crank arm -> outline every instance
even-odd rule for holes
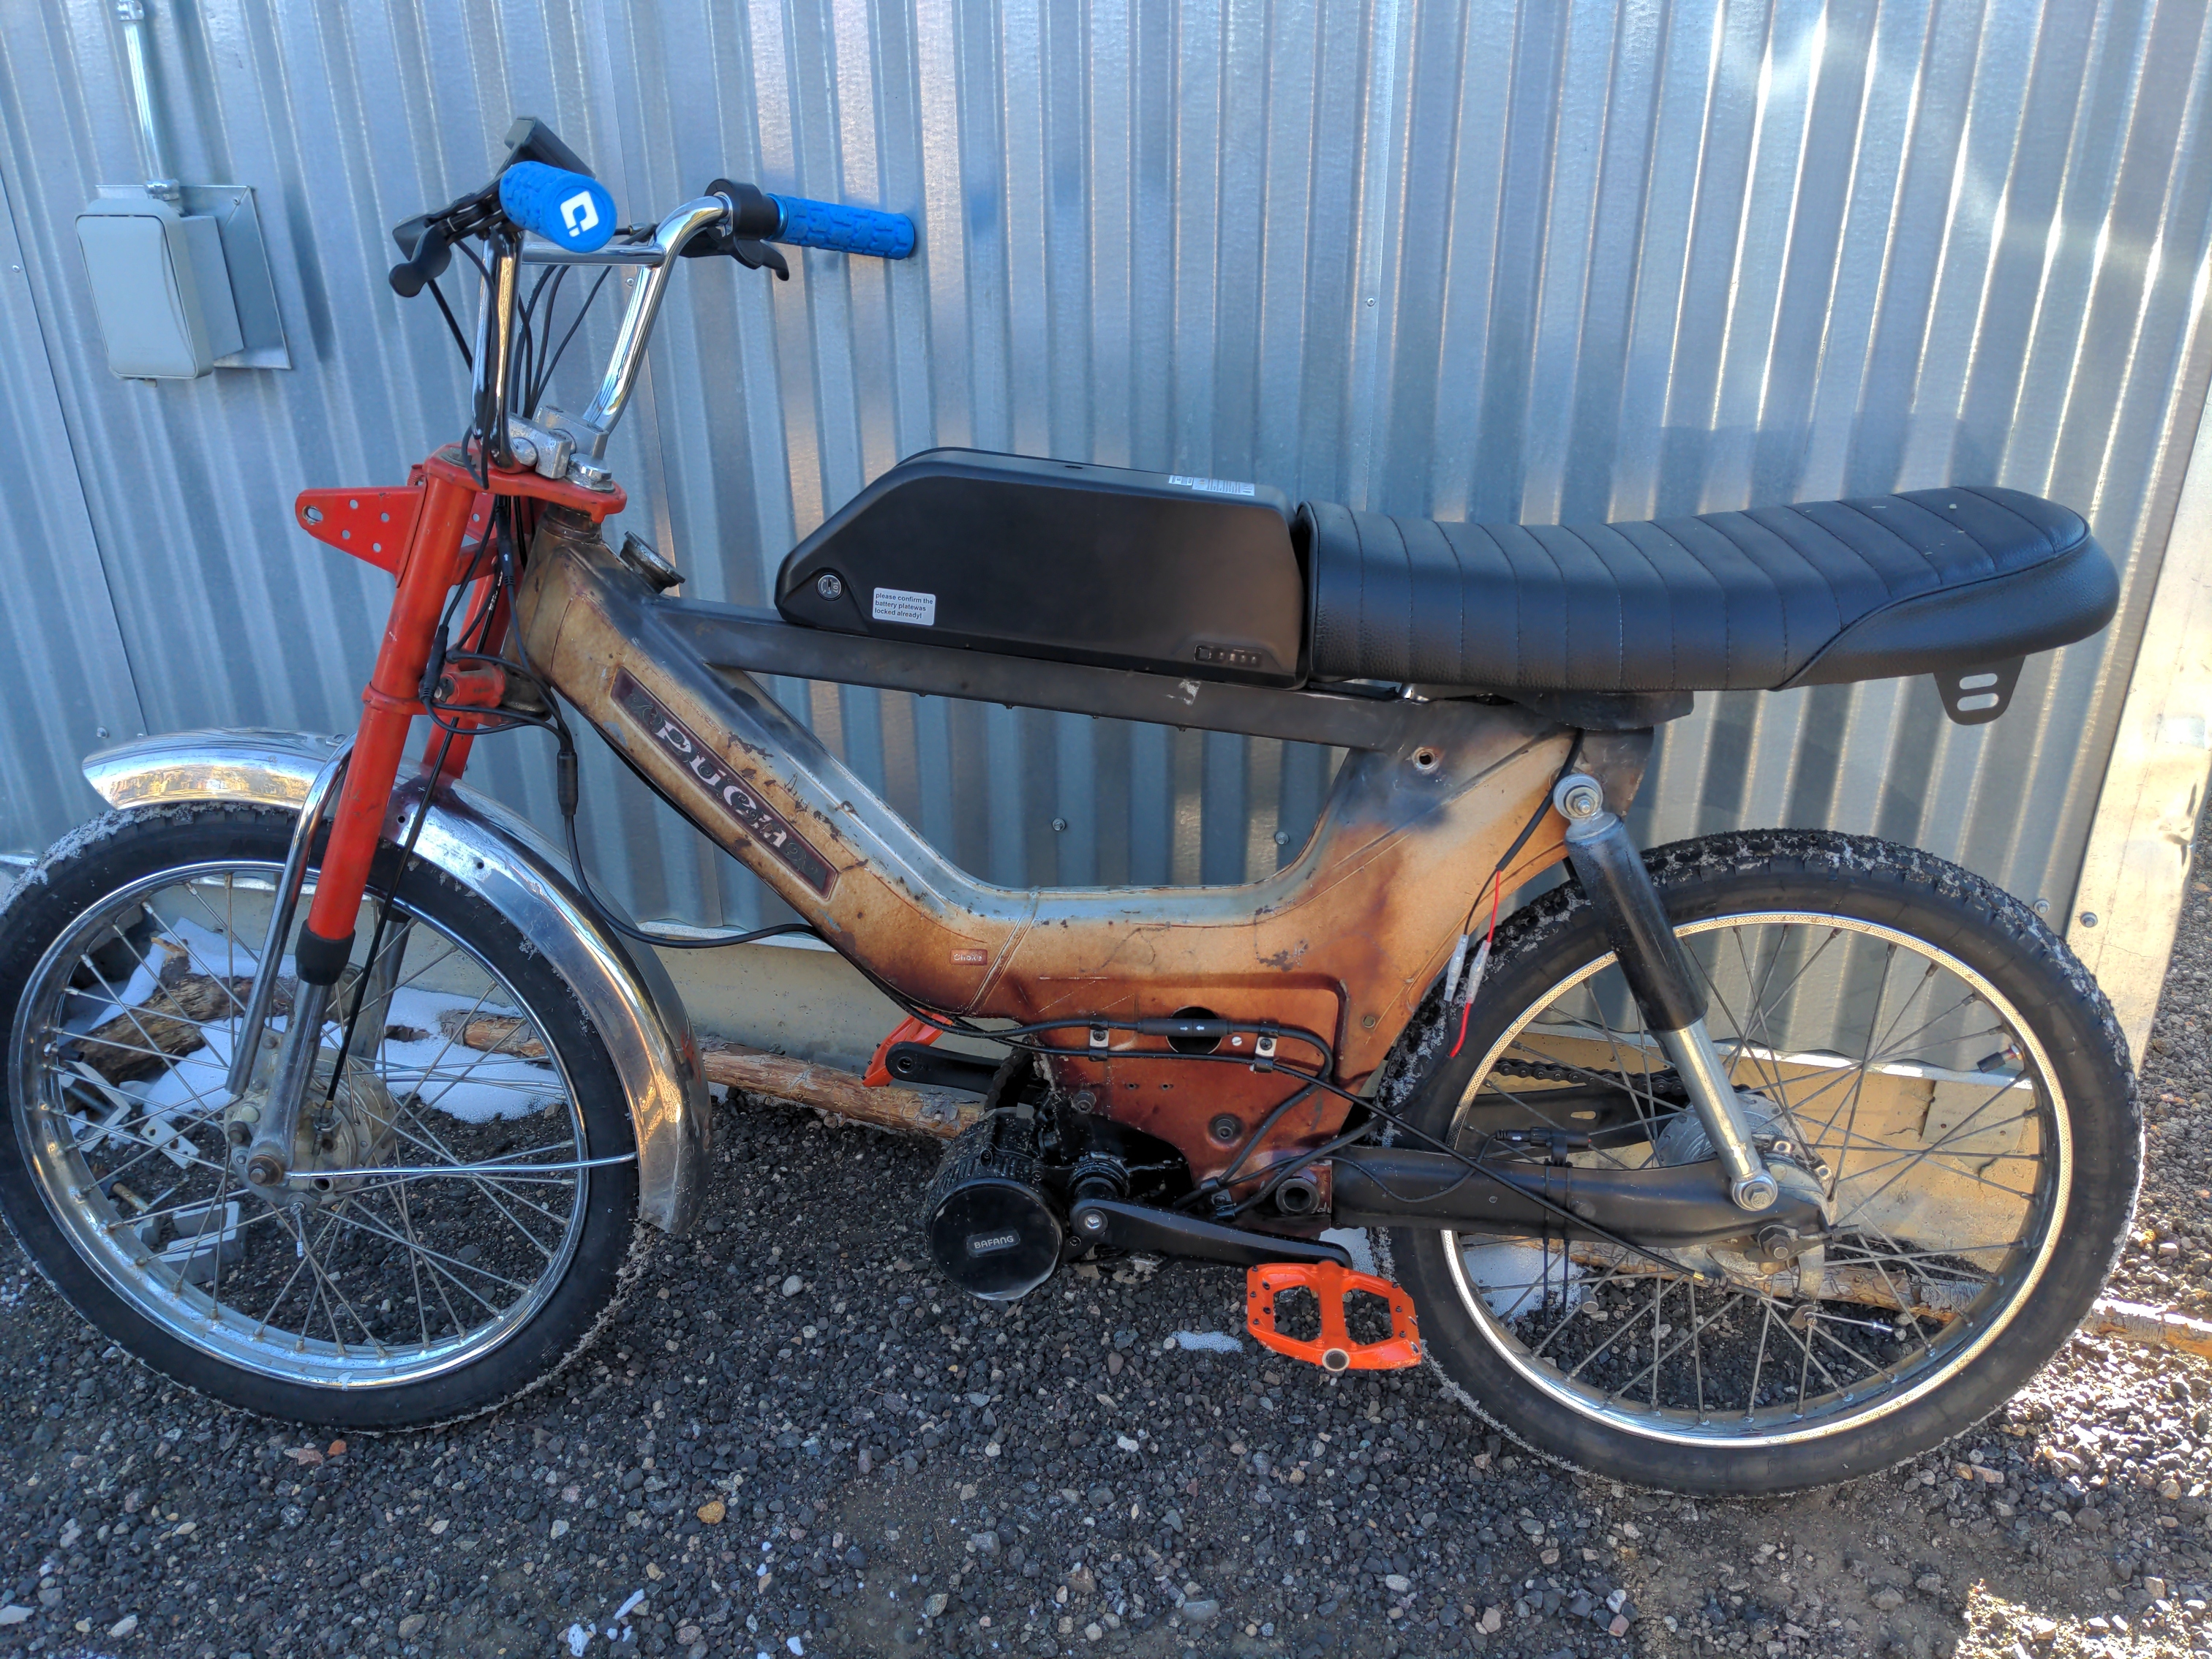
[[[986,1094],[999,1068],[997,1063],[950,1053],[943,1053],[927,1044],[908,1042],[891,1044],[884,1062],[890,1075],[903,1083],[951,1088],[978,1095]]]
[[[1817,1238],[1825,1228],[1817,1204],[1788,1189],[1755,1218],[1734,1202],[1723,1167],[1712,1162],[1622,1170],[1522,1162],[1485,1162],[1474,1169],[1449,1153],[1361,1146],[1338,1152],[1332,1162],[1333,1218],[1342,1225],[1422,1225],[1486,1233],[1538,1233],[1569,1238],[1625,1238],[1646,1245],[1671,1248],[1741,1239],[1778,1227],[1802,1239]]]
[[[1328,1262],[1349,1268],[1351,1255],[1341,1246],[1257,1233],[1115,1199],[1095,1198],[1079,1200],[1071,1218],[1076,1236],[1091,1243],[1247,1267],[1278,1262]]]

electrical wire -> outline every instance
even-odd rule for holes
[[[601,269],[568,329],[548,358],[532,392],[532,415],[549,387],[552,374],[611,272],[612,266]],[[553,320],[550,300],[546,329],[550,336]]]
[[[428,286],[462,356],[465,367],[473,371],[473,355],[452,307],[437,281],[434,278]]]

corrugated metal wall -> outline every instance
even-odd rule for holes
[[[347,724],[389,583],[293,532],[287,503],[306,484],[391,480],[459,424],[464,377],[434,311],[388,292],[389,224],[482,180],[510,115],[540,113],[593,162],[634,218],[660,213],[719,173],[913,214],[925,252],[900,267],[807,253],[787,287],[719,262],[690,264],[663,319],[647,390],[616,448],[638,526],[693,575],[691,592],[755,601],[792,542],[904,453],[948,442],[1241,478],[1401,513],[1540,520],[1637,516],[1963,481],[2009,483],[2079,506],[2129,572],[2123,617],[2102,641],[2032,663],[2013,713],[1992,727],[1950,727],[1925,682],[1711,697],[1668,733],[1639,830],[1655,839],[1741,824],[1831,824],[1914,841],[2063,907],[2070,890],[2209,373],[2201,320],[2212,194],[2201,3],[1517,5],[1508,0],[787,0],[479,4],[151,0],[157,94],[177,175],[257,189],[296,369],[149,386],[106,374],[70,226],[84,199],[142,177],[118,27],[107,0],[53,0],[0,14],[0,174],[7,204],[0,420],[23,469],[0,538],[5,641],[21,670],[0,725],[0,848],[31,849],[93,809],[71,763],[106,728]],[[1269,867],[1312,822],[1330,757],[1291,746],[824,687],[783,687],[864,776],[969,867],[1005,881],[1237,880]],[[749,921],[760,903],[746,878],[599,759],[585,791],[596,866],[646,915]],[[485,745],[483,779],[550,822],[547,773],[526,737]],[[611,331],[602,315],[557,378],[556,400],[580,404]]]

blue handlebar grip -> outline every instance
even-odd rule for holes
[[[617,228],[617,211],[611,194],[594,179],[538,162],[525,161],[510,166],[501,176],[499,190],[501,208],[514,222],[569,251],[586,253],[599,250],[609,241]]]
[[[913,252],[915,240],[915,225],[903,215],[770,194],[782,217],[782,228],[769,240],[787,244],[886,258],[905,258]]]

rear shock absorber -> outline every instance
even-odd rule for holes
[[[1705,1026],[1706,1000],[1640,854],[1620,817],[1607,808],[1601,783],[1586,774],[1572,774],[1554,786],[1553,805],[1569,823],[1565,839],[1575,876],[1592,903],[1645,1023],[1673,1064],[1728,1176],[1732,1200],[1745,1211],[1759,1212],[1774,1206],[1779,1188],[1750,1138],[1727,1066]]]

